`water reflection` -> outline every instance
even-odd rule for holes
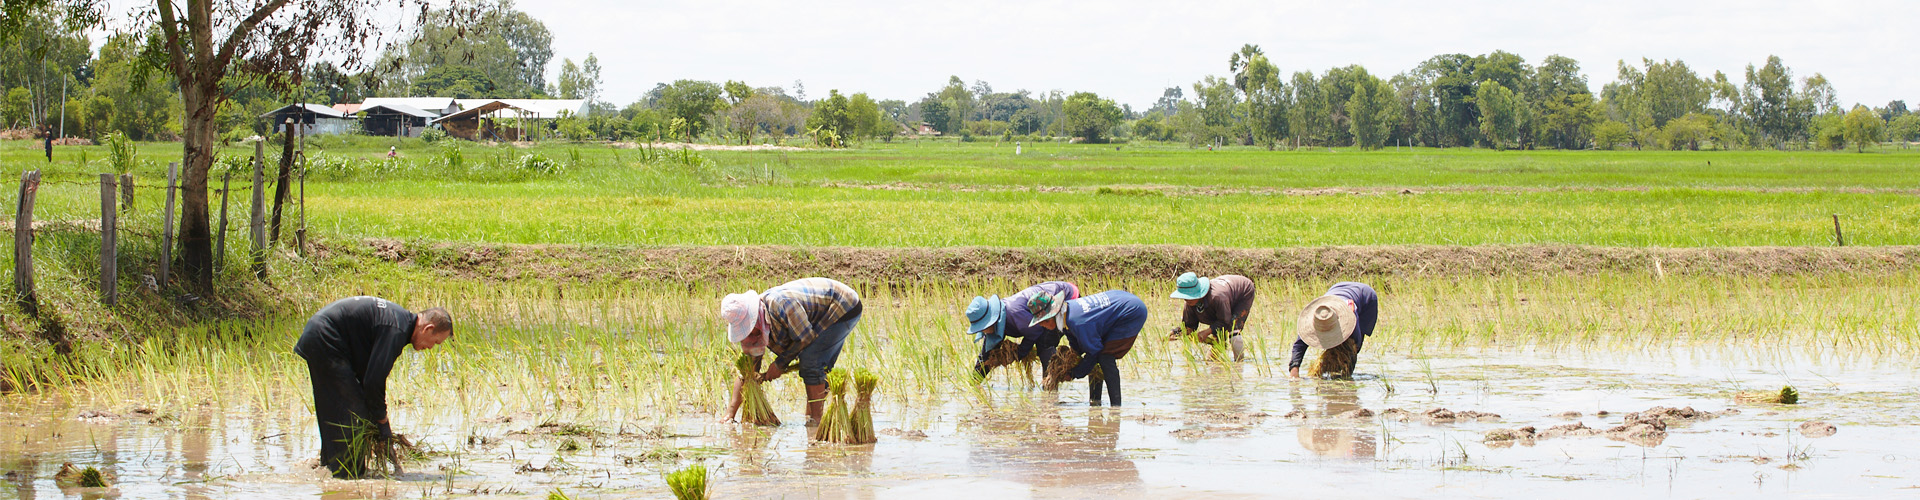
[[[1296,430],[1297,440],[1303,448],[1319,456],[1338,459],[1371,460],[1377,456],[1377,444],[1373,432],[1367,429],[1374,422],[1373,418],[1347,418],[1362,408],[1358,394],[1358,385],[1349,381],[1317,381],[1314,389],[1322,404],[1320,412]]]

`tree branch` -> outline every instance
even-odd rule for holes
[[[216,58],[222,66],[230,62],[234,51],[255,28],[278,10],[291,2],[291,0],[273,0],[255,10],[251,15],[234,28],[222,46]]]
[[[180,36],[177,25],[177,17],[173,10],[172,0],[157,0],[155,3],[161,19],[160,23],[172,66],[176,77],[183,80],[187,78],[187,65],[185,59],[185,48],[181,45]]]

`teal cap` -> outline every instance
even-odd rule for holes
[[[1171,298],[1191,300],[1203,298],[1209,292],[1210,280],[1204,277],[1199,277],[1193,272],[1188,272],[1178,276],[1176,284],[1177,288],[1175,292],[1171,294]]]

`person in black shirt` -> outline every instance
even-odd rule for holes
[[[423,352],[449,339],[453,333],[452,319],[444,308],[430,308],[416,314],[384,299],[366,296],[342,299],[327,305],[309,319],[293,351],[307,361],[314,393],[314,406],[322,439],[321,462],[338,478],[357,478],[364,472],[358,469],[363,460],[348,456],[348,444],[356,428],[367,422],[377,426],[377,439],[392,439],[385,398],[386,380],[395,362],[407,345]]]

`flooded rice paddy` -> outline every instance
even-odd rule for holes
[[[0,468],[7,472],[0,498],[322,498],[543,497],[557,489],[574,498],[668,498],[662,474],[692,462],[710,466],[715,498],[1241,498],[1343,495],[1360,498],[1886,497],[1920,489],[1920,411],[1914,363],[1864,363],[1739,351],[1644,353],[1462,349],[1453,353],[1365,352],[1355,381],[1292,380],[1251,363],[1196,362],[1146,368],[1127,382],[1127,407],[1087,407],[1085,382],[1066,383],[1058,392],[1040,391],[1016,374],[995,374],[978,392],[958,388],[934,400],[876,400],[880,443],[868,446],[810,445],[799,417],[799,382],[785,379],[768,386],[787,425],[770,430],[715,423],[707,408],[686,407],[674,414],[609,405],[588,411],[544,412],[476,405],[395,404],[395,426],[431,452],[395,480],[339,481],[314,468],[319,443],[312,419],[299,404],[259,412],[244,404],[202,404],[166,409],[45,397],[12,397],[0,415]],[[1627,423],[1628,414],[1657,407],[1691,408],[1712,418],[1668,419],[1663,432],[1606,432]],[[52,479],[67,462],[100,467],[114,483],[110,488],[76,488]],[[1775,390],[1788,383],[1802,394],[1801,405],[1736,404],[1736,390]],[[1537,432],[1574,423],[1594,430],[1489,441],[1489,432],[1531,426]],[[1809,420],[1832,424],[1834,433],[1800,429]]]

